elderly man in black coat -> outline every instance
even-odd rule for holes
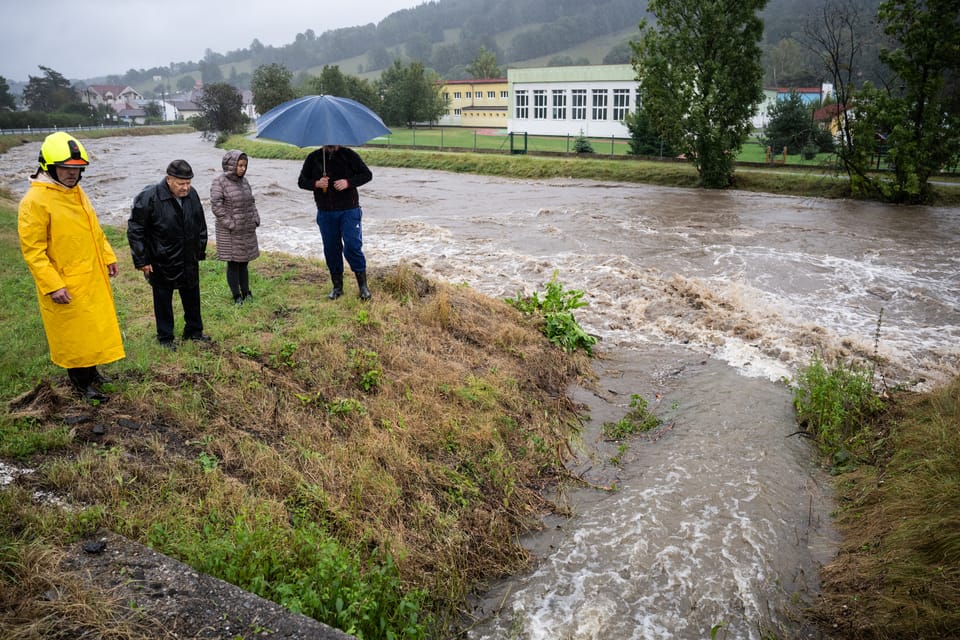
[[[185,325],[183,331],[183,340],[211,341],[204,333],[200,307],[199,260],[204,260],[207,241],[207,229],[203,208],[198,193],[190,184],[194,174],[191,167],[185,160],[173,160],[167,168],[165,178],[157,184],[146,187],[135,198],[127,228],[127,236],[135,267],[144,273],[152,289],[158,342],[166,348],[174,350],[173,291],[178,289],[183,308]]]

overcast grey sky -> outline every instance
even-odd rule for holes
[[[423,0],[127,0],[0,0],[0,19],[4,27],[4,36],[0,41],[0,75],[10,81],[27,81],[29,75],[42,76],[39,65],[51,68],[71,80],[123,73],[132,68],[143,69],[191,60],[200,61],[208,48],[219,53],[248,47],[255,37],[264,45],[280,46],[295,41],[296,34],[312,29],[318,36],[327,30],[376,23],[394,11],[418,6]]]

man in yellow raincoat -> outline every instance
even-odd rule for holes
[[[39,153],[39,169],[31,177],[30,188],[19,204],[18,229],[22,254],[35,282],[41,315],[53,363],[67,369],[71,383],[84,398],[103,402],[107,399],[100,385],[106,380],[96,367],[125,357],[110,281],[118,272],[117,258],[106,238],[93,208],[84,191],[78,185],[83,170],[89,163],[87,152],[77,140],[65,132],[57,132],[46,137]]]

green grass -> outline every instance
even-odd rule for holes
[[[871,451],[875,462],[857,466],[853,471],[838,476],[835,483],[837,507],[836,524],[843,538],[839,555],[821,571],[822,593],[812,617],[838,637],[889,640],[905,638],[955,638],[960,627],[960,433],[960,377],[950,384],[926,394],[897,394],[888,401],[888,414],[875,423],[862,449]]]

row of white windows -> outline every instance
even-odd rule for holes
[[[460,108],[454,108],[451,113],[455,116],[474,117],[505,117],[506,114],[501,112],[485,113],[481,113],[479,114],[470,112],[464,115]]]
[[[570,89],[554,89],[549,92],[545,89],[519,90],[515,91],[515,119],[530,119],[530,114],[536,120],[545,120],[549,118],[555,120],[586,120],[589,112],[591,120],[600,121],[610,120],[623,122],[630,111],[631,88],[621,89]],[[639,104],[639,91],[636,91],[635,104]]]
[[[480,100],[484,99],[484,91],[479,91],[473,92],[467,91],[463,94],[459,91],[455,91],[453,94],[453,99],[458,100],[462,99],[462,95],[466,95],[464,99],[473,99]],[[486,99],[496,99],[497,91],[486,91]],[[508,99],[509,95],[508,90],[504,90],[500,92],[500,99]],[[449,94],[444,95],[449,99]]]

